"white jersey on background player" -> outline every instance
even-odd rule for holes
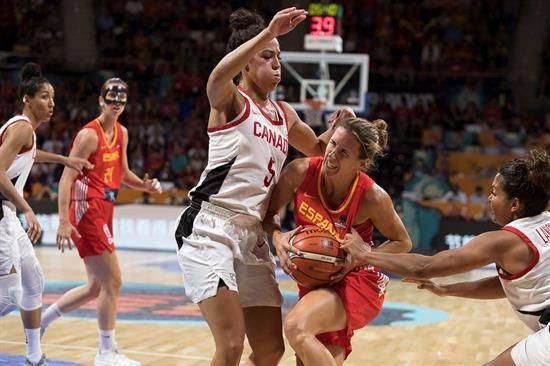
[[[539,319],[545,309],[550,309],[550,278],[548,274],[550,270],[550,213],[546,211],[536,216],[522,218],[514,221],[501,228],[519,236],[532,250],[534,254],[530,265],[522,271],[513,275],[509,275],[503,269],[498,268],[499,277],[508,299],[519,318],[530,328],[535,331],[539,330],[543,325],[539,323]]]
[[[20,274],[20,260],[23,256],[34,255],[31,242],[26,233],[23,229],[17,217],[15,205],[0,194],[1,207],[0,218],[0,274],[9,273],[13,266],[16,270]],[[23,197],[23,190],[30,172],[33,165],[36,153],[36,137],[33,131],[33,142],[32,146],[18,154],[6,172],[19,194]],[[25,115],[17,115],[8,120],[0,129],[0,145],[1,145],[5,131],[15,123],[32,123]]]

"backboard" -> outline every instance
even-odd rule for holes
[[[282,80],[271,96],[272,100],[285,100],[298,111],[306,110],[309,105],[303,102],[308,99],[319,99],[327,102],[324,111],[333,111],[345,106],[349,106],[357,113],[366,113],[367,105],[368,76],[369,56],[365,54],[346,54],[303,52],[282,52],[281,56],[282,72]]]

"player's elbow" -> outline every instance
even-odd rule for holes
[[[401,249],[403,253],[407,253],[411,251],[412,247],[412,243],[409,237],[405,240],[401,241]]]
[[[410,252],[412,249],[412,243],[409,239],[406,243],[405,247],[405,251],[408,252]]]

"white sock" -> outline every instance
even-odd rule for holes
[[[41,346],[40,341],[40,328],[35,329],[24,329],[25,334],[26,338],[26,348],[27,358],[32,362],[38,362],[42,356]]]
[[[101,330],[100,328],[99,333],[99,346],[100,352],[109,351],[111,351],[116,349],[115,337],[115,330]]]
[[[57,304],[58,303],[54,303],[45,310],[42,315],[41,326],[41,328],[46,329],[51,323],[59,318],[64,314],[59,308]]]

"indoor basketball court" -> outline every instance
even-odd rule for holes
[[[416,252],[429,253],[462,246],[474,236],[491,228],[489,220],[473,221],[474,216],[483,216],[485,203],[459,205],[454,217],[449,212],[453,207],[441,199],[445,193],[434,181],[421,185],[437,174],[423,170],[430,163],[434,173],[442,166],[454,175],[450,178],[470,194],[479,188],[486,197],[494,175],[482,176],[476,171],[488,172],[503,161],[509,160],[517,150],[501,153],[493,130],[483,131],[477,124],[464,134],[480,145],[465,152],[453,146],[438,158],[434,151],[445,144],[444,128],[439,125],[446,115],[432,119],[431,112],[440,97],[439,83],[434,89],[429,86],[450,75],[446,65],[421,70],[415,75],[429,81],[415,85],[414,80],[400,83],[416,70],[400,69],[403,54],[393,58],[397,66],[392,68],[381,61],[384,52],[368,54],[364,50],[347,52],[343,35],[344,5],[331,1],[299,2],[282,1],[288,6],[305,6],[308,10],[307,26],[293,36],[281,37],[281,82],[270,96],[271,100],[288,102],[317,133],[327,128],[330,113],[344,107],[351,107],[359,117],[380,118],[374,112],[385,111],[392,128],[386,163],[380,170],[380,185],[388,191],[409,233]],[[182,189],[175,179],[162,182],[168,189],[161,195],[144,196],[141,192],[121,189],[114,215],[114,238],[117,245],[123,283],[118,305],[116,337],[120,350],[129,357],[149,366],[208,366],[215,349],[212,335],[198,308],[185,295],[174,241],[173,226],[191,187],[196,183],[198,177]],[[477,300],[453,297],[439,297],[386,272],[390,279],[383,308],[374,322],[357,331],[352,339],[353,351],[344,364],[350,366],[468,366],[484,364],[532,332],[515,315],[507,300]],[[98,350],[98,330],[95,300],[60,318],[48,328],[42,339],[42,348],[51,366],[91,365]],[[52,304],[68,290],[86,281],[85,268],[76,250],[60,253],[55,245],[58,224],[57,201],[49,198],[45,210],[36,209],[43,230],[42,245],[34,247],[46,278],[42,309]],[[0,365],[22,365],[25,361],[25,337],[18,311],[0,318]],[[277,278],[284,297],[283,318],[298,301],[297,283],[278,267]],[[474,280],[498,274],[493,266],[463,274],[434,280],[443,283]],[[373,28],[385,30],[406,16],[392,19],[384,13],[392,2],[379,1],[387,5],[375,18]],[[464,71],[459,82],[452,81],[452,98],[457,97],[458,84],[472,94],[470,81],[479,76]],[[189,125],[168,126],[164,137],[182,138]],[[197,155],[182,153],[191,163],[196,162],[201,141],[188,141],[186,147]],[[295,366],[294,351],[287,343],[281,366]],[[429,128],[407,123],[416,111],[430,121]],[[189,89],[189,108],[206,93],[192,85]],[[488,68],[487,80],[495,85],[503,74]],[[406,178],[422,176],[418,185],[407,190]],[[508,94],[496,90],[492,96],[499,102],[506,101]],[[351,43],[361,43],[358,38],[368,38],[360,28]],[[241,364],[245,364],[251,347],[246,343]],[[169,119],[161,117],[156,127],[160,129]],[[165,68],[175,70],[188,65],[182,63]],[[370,78],[380,83],[369,90]],[[429,46],[442,46],[435,42],[424,40]],[[201,77],[182,73],[184,79]],[[187,178],[181,168],[177,179]],[[397,118],[398,111],[402,111],[403,121]],[[68,10],[70,2],[61,2]],[[406,49],[407,41],[398,45]],[[214,49],[215,39],[208,42]],[[401,130],[406,123],[411,129]],[[191,53],[198,58],[202,52]]]
[[[516,318],[506,300],[488,301],[441,297],[417,289],[414,285],[402,283],[397,279],[391,279],[384,307],[374,323],[356,332],[352,340],[353,350],[346,364],[357,366],[369,365],[392,366],[431,366],[478,365],[487,361],[529,333],[528,329]],[[208,365],[214,346],[208,327],[201,317],[198,308],[185,297],[175,253],[143,251],[120,250],[119,255],[123,277],[123,288],[119,303],[117,334],[119,346],[127,355],[147,365],[164,366],[191,366]],[[90,365],[97,350],[97,323],[95,319],[95,303],[91,302],[81,309],[60,319],[49,327],[43,338],[43,349],[52,365]],[[85,275],[82,263],[75,250],[61,254],[52,246],[37,247],[37,254],[47,278],[44,304],[49,305],[66,290],[84,281]],[[0,365],[22,365],[25,346],[22,326],[18,313],[0,319]],[[285,299],[283,311],[287,311],[297,300],[296,284],[279,270],[280,285]],[[496,274],[492,268],[445,280],[471,279]],[[287,346],[281,365],[290,366],[295,364],[292,350]],[[245,354],[250,350],[247,344]]]

